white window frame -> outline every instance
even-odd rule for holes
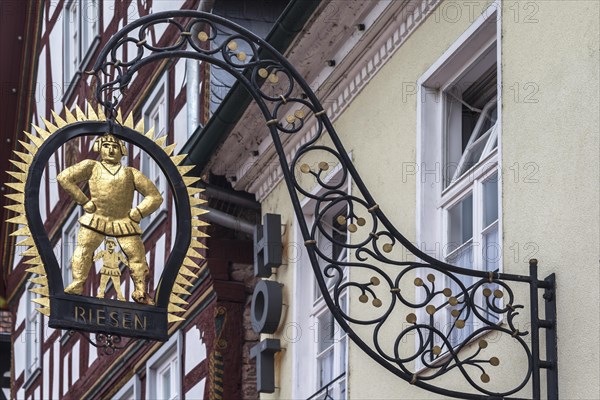
[[[160,373],[166,368],[174,368],[176,373],[171,375],[171,385],[176,389],[177,393],[167,399],[174,400],[182,398],[183,382],[182,366],[183,344],[181,338],[181,333],[178,331],[172,335],[170,339],[151,357],[146,364],[146,398],[152,399],[163,398],[161,392],[161,386],[158,378]]]
[[[32,300],[40,297],[35,293],[31,292],[30,289],[34,288],[35,284],[28,284],[26,287],[26,309],[25,328],[24,332],[25,338],[25,380],[24,378],[25,385],[36,376],[41,370],[41,329],[42,321],[41,314],[36,309],[36,304]]]
[[[136,374],[112,397],[112,400],[135,400],[141,398],[141,386],[140,388],[141,383],[138,374]]]
[[[332,380],[345,371],[346,375],[329,387],[329,395],[337,399],[346,397],[348,392],[347,388],[348,356],[348,336],[334,319],[334,339],[332,344],[320,352],[318,348],[320,331],[319,318],[331,312],[328,308],[322,295],[316,293],[319,289],[308,256],[303,248],[299,248],[294,278],[295,288],[294,312],[295,320],[299,322],[294,335],[306,335],[304,341],[299,336],[293,347],[294,366],[293,379],[293,398],[306,398],[318,392],[322,389],[319,384],[318,358],[329,351],[334,351]],[[309,229],[313,222],[315,201],[306,197],[301,203]],[[342,177],[341,165],[337,165],[324,179],[325,183]],[[297,219],[295,228],[296,243],[304,243]],[[343,293],[340,299],[349,308],[347,293]],[[316,195],[325,190],[318,187],[311,192]],[[349,175],[346,190],[350,194],[351,183]],[[340,210],[330,211],[336,216]],[[311,288],[307,294],[305,288]],[[350,240],[349,233],[346,240]],[[350,256],[347,252],[346,259]]]
[[[153,125],[152,120],[157,114],[162,127],[155,127],[154,137],[158,138],[164,136],[168,137],[169,129],[168,73],[166,71],[155,86],[142,108],[142,116],[146,130],[150,129]],[[166,177],[159,168],[157,163],[152,159],[148,153],[140,150],[140,171],[143,173],[156,185],[164,200],[156,211],[149,217],[142,219],[140,226],[144,232],[144,237],[154,230],[159,223],[165,217],[168,206],[167,197],[167,182]],[[138,195],[138,201],[141,200],[141,195]]]
[[[476,217],[480,215],[479,205],[477,201],[484,181],[494,174],[498,173],[498,218],[494,225],[498,227],[499,243],[502,237],[501,172],[502,99],[501,94],[501,23],[499,2],[497,0],[483,13],[417,81],[417,165],[419,169],[417,176],[417,209],[416,238],[423,251],[441,260],[445,260],[448,255],[447,249],[448,239],[448,209],[474,191],[473,206],[473,213]],[[496,46],[497,86],[497,121],[492,134],[497,136],[498,146],[481,159],[478,163],[444,188],[447,172],[445,119],[446,115],[444,92],[482,57],[492,46]],[[475,222],[472,241],[479,241],[479,247],[473,246],[473,268],[479,269],[483,267],[481,242],[484,229]],[[451,321],[449,312],[436,312],[436,324],[440,324],[442,328],[448,328]],[[434,271],[418,271],[417,276],[424,280],[430,272],[439,279],[446,279]],[[423,310],[419,310],[418,321],[429,321],[429,315]],[[424,301],[424,291],[417,289],[417,302]],[[416,369],[424,368],[422,364],[417,358]],[[502,269],[501,257],[497,264]]]
[[[71,260],[77,243],[77,239],[79,228],[79,224],[78,220],[81,212],[81,207],[76,206],[67,219],[62,228],[61,237],[61,268],[64,287],[68,286],[72,281],[72,267]],[[74,241],[70,241],[69,237],[73,232],[75,240]],[[72,246],[72,251],[70,252],[67,246]]]
[[[81,74],[81,70],[87,65],[100,42],[100,5],[98,0],[71,0],[65,2],[63,13],[64,44],[63,61],[64,81],[67,88],[65,92],[63,100],[69,96],[73,89],[77,77]]]

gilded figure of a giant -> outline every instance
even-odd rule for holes
[[[126,148],[123,142],[112,135],[107,134],[98,138],[94,144],[94,149],[100,152],[101,160],[85,160],[66,169],[57,176],[58,182],[64,189],[84,210],[84,215],[79,218],[80,228],[72,261],[73,282],[64,289],[65,293],[81,295],[93,261],[95,251],[107,236],[115,237],[127,258],[127,262],[134,285],[132,297],[139,304],[155,304],[148,292],[149,269],[145,256],[145,249],[141,237],[142,231],[139,224],[141,219],[149,215],[159,207],[163,200],[156,186],[137,169],[127,166],[121,165],[121,159],[126,153]],[[133,205],[134,194],[137,190],[144,198],[139,204]],[[89,198],[78,185],[84,182],[89,183]]]

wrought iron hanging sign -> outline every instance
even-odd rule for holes
[[[105,46],[91,72],[101,84],[97,86],[96,99],[110,117],[104,122],[87,122],[79,110],[77,119],[67,112],[67,123],[58,118],[44,130],[36,128],[41,137],[30,135],[32,142],[23,144],[29,153],[16,153],[24,161],[16,163],[22,172],[14,175],[20,183],[11,185],[20,193],[8,196],[17,202],[13,209],[22,214],[10,221],[25,226],[12,234],[29,236],[19,244],[31,246],[24,254],[32,257],[30,271],[38,275],[33,281],[43,286],[37,292],[50,297],[39,300],[54,326],[98,330],[98,309],[103,309],[103,321],[110,323],[112,313],[130,313],[128,327],[122,322],[105,330],[140,336],[165,338],[168,311],[177,309],[178,298],[169,293],[183,293],[184,267],[176,275],[180,265],[190,261],[194,246],[192,224],[188,189],[194,178],[180,178],[181,156],[169,157],[171,150],[132,129],[131,118],[121,126],[113,119],[118,102],[112,94],[127,87],[139,69],[156,61],[173,58],[189,58],[213,64],[230,73],[256,102],[273,141],[312,269],[326,304],[351,340],[381,366],[409,383],[444,396],[463,398],[541,398],[541,370],[546,370],[547,397],[558,397],[556,342],[556,311],[554,275],[539,280],[536,260],[532,260],[528,275],[468,269],[442,262],[421,251],[396,229],[361,179],[326,112],[307,82],[282,54],[258,36],[232,22],[212,14],[181,10],[156,13],[139,19],[121,29]],[[154,157],[168,178],[175,196],[180,227],[153,305],[93,299],[64,292],[59,267],[43,229],[38,207],[40,167],[61,144],[76,136],[108,133],[115,137],[109,143],[125,140],[140,146]],[[150,44],[148,30],[160,23],[174,32],[175,44]],[[307,129],[312,123],[312,135],[288,155],[284,147],[286,137]],[[118,60],[119,47],[137,46],[130,60]],[[335,223],[345,235],[332,235],[330,217],[336,211]],[[128,216],[135,220],[153,208],[145,205]],[[299,198],[309,203],[314,220],[309,222]],[[73,189],[84,209],[93,210],[92,204]],[[500,353],[519,358],[515,366],[500,357]],[[545,360],[541,355],[541,329],[545,330]],[[331,248],[341,249],[348,257],[332,256]],[[149,303],[140,284],[137,298]],[[546,312],[540,313],[539,299],[542,294]],[[355,300],[348,312],[343,298]],[[350,178],[354,187],[351,195],[346,192]],[[127,222],[123,228],[136,230],[137,225]],[[96,223],[94,217],[85,217],[84,224]],[[146,330],[135,330],[146,322]],[[109,265],[117,256],[108,256]],[[87,307],[81,314],[76,307]]]
[[[187,303],[182,297],[190,294],[186,287],[192,286],[190,279],[197,276],[191,269],[199,267],[195,260],[203,257],[195,249],[206,247],[197,239],[207,235],[199,228],[208,224],[196,218],[207,211],[197,207],[205,202],[194,195],[202,191],[192,186],[199,178],[187,176],[193,167],[181,165],[185,155],[172,155],[176,144],[165,145],[166,136],[155,138],[153,128],[145,132],[142,120],[134,127],[132,115],[123,120],[119,114],[114,120],[106,118],[101,107],[97,112],[88,104],[87,115],[77,106],[74,113],[65,108],[65,119],[54,113],[54,122],[45,121],[45,128],[33,126],[37,134],[25,132],[30,142],[20,141],[26,151],[14,151],[19,160],[10,160],[21,172],[9,172],[18,182],[6,184],[18,193],[7,196],[17,204],[6,207],[20,215],[7,220],[18,227],[10,236],[25,237],[16,245],[29,247],[22,253],[30,267],[26,270],[32,274],[30,281],[37,286],[29,290],[42,296],[33,300],[41,306],[38,311],[49,316],[49,327],[98,333],[103,346],[114,350],[120,335],[165,341],[168,337],[168,323],[184,319],[179,315],[186,310],[180,306]],[[100,155],[99,159],[84,160],[61,171],[57,177],[58,183],[83,210],[76,245],[70,265],[60,265],[56,258],[41,217],[39,199],[42,174],[52,155],[64,144],[83,135],[94,136],[93,150]],[[141,235],[140,220],[152,213],[165,201],[152,181],[135,168],[120,163],[127,152],[125,142],[135,145],[150,155],[163,171],[170,185],[176,207],[178,227],[173,247],[152,298],[148,287],[150,272]],[[120,287],[121,262],[127,267],[133,283],[132,302],[126,301]],[[86,285],[95,260],[102,263],[98,284]],[[118,299],[104,298],[109,279],[113,284]],[[73,281],[65,286],[61,271],[70,266]],[[143,195],[143,200],[136,204],[134,198],[136,193]],[[94,294],[85,291],[91,286],[99,288]],[[81,183],[87,184],[88,194],[81,189]],[[104,241],[106,249],[96,251]]]

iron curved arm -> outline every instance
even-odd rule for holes
[[[110,98],[114,91],[126,87],[139,69],[157,60],[174,57],[197,59],[217,65],[240,81],[259,106],[270,132],[313,270],[326,304],[339,324],[363,351],[385,368],[410,383],[441,395],[463,398],[503,398],[519,392],[533,379],[534,398],[539,396],[539,361],[537,325],[532,325],[531,338],[534,343],[531,350],[523,338],[530,332],[520,332],[514,319],[523,307],[516,303],[516,297],[507,282],[526,283],[537,296],[537,289],[551,287],[550,283],[538,280],[534,272],[527,276],[467,269],[443,262],[423,252],[399,232],[381,209],[360,177],[323,107],[308,84],[286,58],[267,42],[246,29],[224,18],[198,11],[178,10],[148,15],[126,26],[110,39],[100,53],[92,72],[100,83],[96,89],[96,100],[103,105],[107,116],[114,118],[118,101]],[[508,336],[522,351],[528,366],[521,380],[510,388],[494,392],[474,382],[470,370],[482,372],[481,379],[484,383],[490,379],[483,366],[498,366],[498,358],[480,359],[488,343],[480,339],[478,349],[467,356],[462,355],[474,340],[487,333],[501,333]],[[357,232],[357,224],[369,232],[363,238],[355,235],[353,243],[340,243],[327,234],[323,225],[325,214],[335,206],[348,210],[343,222],[350,233]],[[390,325],[394,310],[404,312],[421,309],[426,305],[429,322],[418,322],[414,312],[406,315],[409,328],[400,327],[391,351],[380,344],[382,330]],[[293,154],[288,163],[281,135],[296,134],[306,126],[309,113],[316,124],[316,133]],[[374,308],[385,306],[382,313],[371,313],[366,317],[346,313],[341,306],[341,297],[360,292],[359,302],[367,302],[371,296]],[[458,371],[477,392],[464,392],[442,388],[427,382],[451,371]],[[418,301],[401,293],[401,289],[414,271],[433,271],[446,282],[452,283],[459,290],[455,294],[447,287],[436,286],[436,275],[428,274],[426,283],[420,277],[414,280],[414,289],[422,295]],[[321,161],[315,170],[302,159],[313,152],[324,152],[341,167],[342,183],[327,181],[329,164]],[[148,44],[146,34],[149,28],[158,23],[179,32],[174,44]],[[317,242],[322,240],[343,247],[354,256],[354,261],[339,261],[322,251]],[[467,320],[476,320],[482,323],[482,327],[475,330],[457,344],[450,341],[450,335],[463,327]],[[452,311],[452,327],[446,332],[436,328],[434,313],[454,307]],[[309,229],[300,201],[300,194],[314,200],[315,224]],[[409,357],[400,356],[399,345],[411,333],[418,338],[415,353]],[[410,262],[387,254],[397,242],[422,262]],[[126,61],[116,58],[118,48],[134,43],[138,49],[134,59]],[[348,281],[349,269],[373,275],[367,282]],[[369,339],[356,332],[350,323],[372,328],[373,338]],[[342,187],[350,176],[360,194],[349,196]],[[433,373],[420,376],[412,365],[417,359]],[[312,177],[319,192],[303,186],[302,176]],[[319,143],[319,139],[329,135],[333,148]],[[537,324],[537,300],[530,310]],[[470,286],[462,282],[460,275],[475,281]],[[230,31],[220,43],[217,32]],[[396,277],[389,275],[390,269],[381,266],[395,267]],[[331,290],[326,283],[326,278],[335,281]],[[499,316],[495,322],[483,312]],[[262,89],[264,85],[271,85],[272,93]],[[284,119],[283,112],[295,111]],[[191,33],[200,30],[196,37]]]

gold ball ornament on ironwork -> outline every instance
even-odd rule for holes
[[[436,307],[433,305],[428,305],[426,308],[426,312],[430,315],[431,315],[435,314],[436,310]]]
[[[456,306],[458,303],[458,299],[457,301],[456,297],[451,297],[448,299],[448,303],[452,306]]]
[[[480,378],[483,383],[488,383],[490,380],[490,376],[485,373],[483,373]]]
[[[264,68],[260,68],[258,71],[258,74],[261,78],[266,79],[269,75],[268,70]]]
[[[240,52],[235,56],[241,61],[245,61],[247,57],[247,54],[245,52],[242,51]]]
[[[423,286],[424,283],[422,279],[420,278],[415,278],[414,283],[414,285],[418,287]]]
[[[451,311],[451,315],[455,318],[456,318],[460,316],[460,311],[461,310],[455,309]]]
[[[487,341],[482,339],[478,343],[478,345],[480,349],[484,349],[487,348],[488,344]]]
[[[428,273],[427,278],[428,281],[433,283],[435,280],[435,275],[431,274],[429,274]]]
[[[275,73],[271,73],[268,78],[270,82],[274,84],[279,82],[279,78]]]
[[[437,346],[433,346],[432,351],[433,354],[437,356],[438,355],[440,355],[442,350],[441,347],[436,345]]]
[[[417,321],[417,316],[413,313],[411,313],[406,316],[406,320],[408,323],[415,324]]]
[[[357,217],[356,223],[360,226],[364,226],[366,224],[366,220],[364,218],[360,217],[358,219]]]
[[[465,320],[458,320],[455,322],[455,326],[459,329],[463,329],[465,326]]]
[[[393,247],[393,245],[389,243],[387,243],[383,245],[383,251],[387,253],[390,253],[392,251]]]
[[[484,289],[483,290],[483,295],[486,297],[488,297],[492,295],[492,293],[491,289],[487,288],[486,288]]]
[[[373,299],[372,304],[373,306],[377,307],[377,308],[382,306],[382,301],[380,299],[376,298],[377,299]]]
[[[368,296],[365,294],[363,294],[358,297],[360,298],[358,298],[361,303],[367,303],[368,301]]]
[[[445,297],[451,297],[452,295],[452,290],[449,288],[445,288],[442,292]]]
[[[300,167],[301,172],[306,174],[310,172],[310,166],[307,164],[302,164]]]
[[[296,110],[294,113],[295,117],[299,119],[303,119],[305,116],[304,111],[300,110]]]
[[[500,363],[499,358],[497,357],[491,357],[489,360],[490,365],[494,366],[498,366]]]
[[[327,162],[323,161],[320,161],[318,165],[321,170],[326,171],[329,169],[329,164]]]
[[[494,291],[494,297],[498,298],[502,298],[503,296],[503,292],[501,290],[497,289],[495,290]]]
[[[380,282],[379,278],[378,278],[374,276],[370,278],[370,282],[373,286],[377,286],[381,283]]]
[[[234,41],[230,41],[227,46],[229,49],[230,50],[235,51],[238,47],[237,43]]]
[[[347,224],[346,223],[346,217],[342,215],[339,215],[336,220],[337,220],[338,224],[343,225]]]
[[[203,42],[207,41],[209,37],[207,33],[203,31],[200,31],[197,36],[200,41]]]
[[[296,118],[292,115],[288,115],[286,118],[286,120],[289,124],[293,124]]]
[[[354,233],[357,231],[357,226],[355,224],[351,223],[352,224],[349,224],[347,228],[349,232]]]

